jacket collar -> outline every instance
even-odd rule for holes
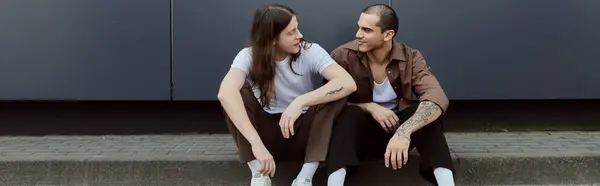
[[[390,57],[394,60],[403,61],[407,61],[405,55],[405,53],[406,47],[402,44],[394,40],[392,48]],[[353,51],[358,53],[361,57],[362,56],[365,54],[358,50],[358,44],[356,40],[354,40],[343,45],[342,47]]]

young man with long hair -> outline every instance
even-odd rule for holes
[[[292,9],[279,4],[270,4],[257,9],[254,15],[250,36],[250,46],[241,50],[234,59],[229,71],[222,81],[218,95],[219,100],[226,113],[226,119],[229,129],[237,143],[241,161],[247,163],[252,173],[251,185],[262,186],[271,185],[270,177],[274,176],[276,168],[275,160],[297,160],[305,162],[299,174],[292,184],[296,186],[312,185],[312,179],[321,161],[325,160],[328,152],[329,142],[334,120],[346,104],[346,96],[355,91],[356,85],[351,76],[331,58],[329,54],[319,44],[306,42],[298,29],[298,23],[296,15]],[[316,86],[323,78],[329,81],[321,87]]]

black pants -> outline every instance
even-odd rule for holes
[[[328,175],[341,168],[356,168],[359,164],[360,160],[378,159],[383,159],[389,140],[394,134],[385,132],[379,123],[375,121],[369,113],[356,106],[346,106],[335,122],[330,142],[330,146],[327,161],[327,173]],[[420,155],[420,175],[432,184],[437,185],[433,172],[434,169],[440,167],[449,169],[454,171],[451,157],[447,143],[443,132],[441,118],[438,119],[415,132],[411,136],[411,142],[409,151],[416,147]],[[397,114],[401,124],[414,114],[418,105],[415,104]]]

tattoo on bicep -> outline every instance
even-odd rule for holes
[[[344,87],[340,87],[339,89],[332,90],[326,93],[328,94],[325,95],[329,95],[337,93],[341,91],[341,89],[342,91]]]
[[[436,104],[430,101],[425,101],[420,103],[416,111],[412,117],[408,119],[405,123],[400,126],[396,132],[396,135],[403,136],[401,137],[406,137],[407,134],[413,131],[413,129],[422,127],[423,126],[429,122],[427,121],[434,119],[433,117],[435,113],[440,112],[441,112],[441,108]]]

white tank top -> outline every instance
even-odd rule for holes
[[[373,98],[373,102],[391,110],[395,110],[396,109],[398,104],[397,100],[397,96],[387,77],[386,78],[382,84],[378,84],[378,83],[374,81]]]

